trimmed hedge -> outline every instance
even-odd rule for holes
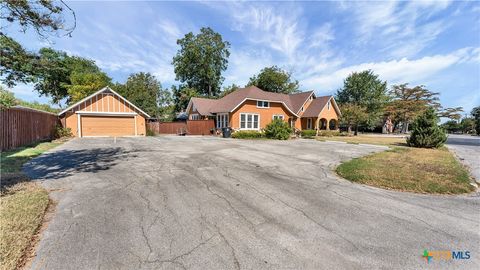
[[[231,137],[233,138],[240,139],[255,139],[264,138],[265,136],[265,134],[261,132],[252,130],[240,130],[242,131],[237,131],[233,133],[232,133]]]
[[[337,130],[320,130],[318,134],[318,136],[327,137],[339,136],[341,135],[339,131]]]
[[[304,138],[312,138],[316,136],[316,130],[302,130],[301,133],[301,137]]]

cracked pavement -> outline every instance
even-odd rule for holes
[[[342,161],[386,149],[386,147],[305,140],[284,141],[223,139],[212,137],[189,137],[162,136],[139,138],[91,138],[75,139],[29,162],[24,168],[25,172],[51,190],[51,197],[58,202],[54,216],[41,238],[31,269],[356,269],[479,269],[480,198],[478,193],[456,196],[437,196],[395,192],[351,183],[336,176],[332,169]],[[424,250],[469,250],[472,256],[471,260],[435,261],[427,265],[421,256]]]

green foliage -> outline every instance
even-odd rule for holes
[[[461,126],[458,122],[454,120],[451,120],[446,122],[441,125],[448,133],[454,133],[462,130]]]
[[[57,108],[52,108],[50,105],[46,104],[39,103],[38,101],[29,102],[18,99],[17,100],[17,105],[43,111],[54,113],[57,113],[61,110]]]
[[[341,136],[341,135],[340,131],[336,130],[319,130],[318,135],[318,136],[325,137]]]
[[[4,88],[0,86],[0,110],[8,109],[9,108],[16,105],[16,100],[13,93],[7,90],[3,89]]]
[[[147,128],[146,132],[146,136],[155,136],[156,135],[154,131],[148,128]]]
[[[174,111],[177,112],[185,111],[191,98],[199,96],[199,94],[197,90],[196,89],[184,86],[172,86],[172,90],[174,103]]]
[[[444,130],[437,124],[439,120],[434,109],[430,108],[426,111],[415,120],[413,130],[410,136],[407,140],[407,144],[412,147],[431,148],[437,148],[443,145],[447,141],[447,136]]]
[[[402,132],[404,133],[408,132],[409,124],[416,118],[423,113],[430,107],[437,109],[441,107],[439,101],[439,93],[430,91],[422,85],[416,86],[412,88],[407,86],[409,84],[401,84],[399,85],[394,85],[389,92],[392,101],[388,103],[385,109],[385,113],[390,116],[390,119],[394,122],[401,122],[403,128]]]
[[[72,128],[66,128],[60,125],[56,125],[54,129],[54,136],[55,138],[72,137],[73,135],[71,129]]]
[[[0,33],[0,47],[1,45],[0,54],[0,70],[1,82],[7,86],[12,87],[19,83],[31,83],[35,81],[35,54],[28,52],[17,42],[11,38]]]
[[[150,115],[150,116],[154,117],[158,116],[159,112],[159,106],[160,102],[167,102],[165,94],[160,82],[154,76],[149,73],[140,72],[135,74],[130,75],[124,85],[118,84],[115,85],[114,88],[118,93]],[[163,100],[159,101],[161,97]]]
[[[473,117],[475,122],[475,126],[476,134],[480,136],[480,106],[479,106],[472,108],[471,114]]]
[[[273,121],[266,126],[264,131],[266,137],[272,139],[285,140],[289,139],[292,132],[292,130],[288,123],[280,119],[274,119]]]
[[[220,98],[221,98],[233,92],[239,88],[241,87],[235,84],[232,84],[232,85],[224,87],[222,92],[220,92],[219,97]]]
[[[247,85],[254,85],[265,91],[279,93],[289,94],[293,93],[298,92],[299,85],[298,81],[291,78],[291,73],[283,70],[276,66],[270,66],[272,67],[267,67],[261,70],[259,74],[252,77]]]
[[[206,28],[201,28],[199,34],[195,35],[191,32],[185,35],[184,38],[177,40],[177,44],[181,47],[173,59],[174,71],[176,75],[176,79],[185,84],[189,88],[194,88],[201,94],[211,97],[219,94],[221,85],[224,79],[221,73],[227,69],[230,43],[223,40],[220,34],[208,27]]]
[[[60,31],[64,31],[63,35],[70,35],[76,27],[76,19],[74,11],[63,1],[32,0],[28,1],[24,0],[2,0],[2,14],[1,18],[11,23],[17,22],[22,32],[26,32],[29,27],[33,28],[40,37],[45,37],[47,33],[53,33],[60,34]],[[72,22],[70,26],[66,25],[65,15],[70,15]]]
[[[307,138],[309,139],[315,137],[317,132],[316,130],[302,130],[301,133],[300,132],[302,138]]]
[[[69,78],[71,85],[67,85],[67,91],[69,98],[69,103],[75,103],[92,94],[104,87],[110,84],[111,80],[105,73],[101,72],[94,73],[72,72]]]
[[[339,104],[352,104],[364,108],[367,115],[367,118],[362,122],[369,127],[373,127],[378,121],[383,112],[383,108],[388,100],[387,91],[387,85],[386,81],[381,81],[376,74],[375,74],[370,70],[359,72],[354,72],[347,77],[344,81],[344,85],[341,89],[337,91],[335,99]]]
[[[449,119],[458,121],[461,119],[463,111],[463,107],[455,107],[451,108],[445,108],[438,112],[440,117],[444,117]]]
[[[461,120],[460,125],[461,129],[463,133],[471,134],[475,134],[476,131],[475,130],[476,125],[475,124],[475,119],[472,117],[466,117]]]
[[[355,127],[356,132],[357,131],[360,124],[364,122],[368,119],[368,115],[366,107],[359,105],[350,103],[340,104],[340,110],[342,114],[340,118],[340,122],[348,127],[348,132],[351,132],[351,126]]]
[[[231,136],[232,138],[241,139],[257,139],[264,138],[265,136],[265,134],[261,132],[252,130],[240,130],[240,131],[233,132]]]

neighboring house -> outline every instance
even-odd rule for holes
[[[288,122],[290,126],[300,130],[313,129],[338,129],[338,119],[341,114],[333,96],[328,96],[316,97],[313,91],[290,94],[289,95],[269,92],[264,91],[254,86],[250,86],[245,88],[241,88],[219,99],[191,98],[187,108],[188,115],[190,120],[200,120],[212,118],[216,120],[216,128],[230,127],[236,130],[259,130],[264,128],[274,119],[278,118]]]
[[[63,126],[71,129],[74,136],[81,137],[137,136],[145,136],[146,132],[146,120],[151,117],[139,108],[108,87],[105,87],[100,90],[63,110],[59,115]]]

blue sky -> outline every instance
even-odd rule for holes
[[[422,84],[431,90],[441,93],[441,102],[445,107],[462,106],[468,111],[475,106],[480,105],[480,3],[451,1],[377,2],[324,1],[320,2],[164,2],[157,1],[136,2],[76,2],[68,1],[77,14],[77,27],[72,37],[52,38],[47,41],[38,39],[32,32],[18,33],[13,26],[6,31],[30,50],[37,50],[46,45],[69,53],[93,59],[115,81],[124,82],[129,74],[142,71],[154,73],[166,88],[176,83],[171,60],[177,50],[176,40],[192,30],[196,34],[201,27],[208,26],[222,34],[223,38],[231,43],[231,54],[228,69],[224,74],[226,86],[232,83],[243,85],[264,66],[276,65],[292,72],[294,77],[300,81],[301,90],[315,90],[318,95],[333,94],[341,86],[345,77],[351,72],[371,69],[390,85],[399,83]],[[18,97],[28,100],[49,101],[44,97],[40,98],[29,85],[20,85],[12,89]]]

